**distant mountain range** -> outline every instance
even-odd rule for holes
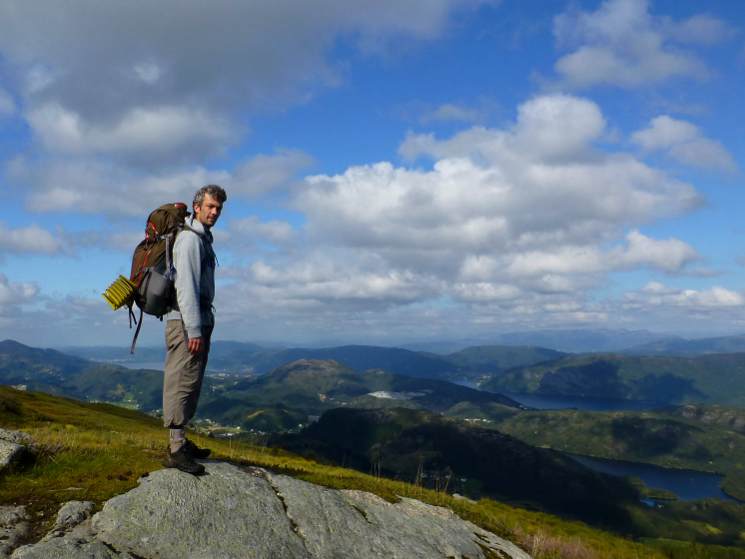
[[[236,374],[258,375],[265,374],[284,364],[300,359],[334,360],[358,372],[373,369],[381,369],[395,374],[423,378],[433,378],[454,381],[476,381],[486,375],[523,365],[529,365],[563,357],[564,353],[540,347],[518,346],[481,346],[471,347],[446,355],[415,351],[394,347],[355,345],[321,348],[290,348],[280,349],[264,348],[251,343],[215,341],[211,349],[208,368],[213,372],[228,372]],[[65,351],[83,358],[120,364],[135,363],[163,363],[165,351],[161,348],[142,348],[134,358],[126,349],[114,347],[72,347]]]
[[[235,376],[206,377],[198,416],[230,425],[265,431],[291,429],[330,408],[344,406],[372,408],[400,406],[451,414],[455,416],[474,413],[487,417],[501,417],[506,408],[517,409],[521,407],[518,403],[502,395],[482,391],[441,380],[411,377],[373,368],[361,372],[331,360],[297,360],[256,378]],[[29,390],[35,390],[87,400],[107,401],[151,411],[161,408],[162,390],[162,372],[154,370],[137,370],[67,355],[55,350],[32,348],[10,340],[0,342],[0,384],[24,385]],[[413,352],[402,350],[383,352],[383,348],[350,347],[337,349],[351,361],[362,367],[370,355],[370,362],[379,362],[405,370],[415,362],[444,364],[413,353],[415,359],[408,359]],[[294,354],[282,352],[283,356],[291,358]]]
[[[432,342],[409,343],[400,345],[407,349],[443,354],[448,354],[473,346],[497,345],[514,346],[538,346],[569,353],[606,352],[620,351],[633,346],[674,338],[670,335],[655,333],[643,330],[607,329],[586,329],[547,329],[505,333],[492,335],[487,338],[475,339],[447,340]]]
[[[489,417],[498,417],[524,407],[513,400],[501,395],[478,390],[440,380],[409,377],[380,370],[370,370],[360,373],[331,360],[311,360],[301,359],[284,365],[261,377],[233,382],[218,386],[204,395],[200,408],[200,416],[209,417],[222,423],[266,431],[277,431],[297,427],[298,423],[307,424],[309,417],[321,415],[324,411],[339,407],[362,408],[381,408],[402,407],[460,416],[467,410],[477,409]]]
[[[205,394],[228,399],[219,405],[223,419],[232,418],[239,424],[263,430],[272,430],[302,423],[305,416],[320,414],[330,406],[308,403],[326,390],[312,385],[312,397],[303,399],[300,406],[293,405],[289,393],[262,399],[254,396],[260,391],[271,394],[272,377],[261,383],[252,384],[253,380],[297,359],[334,360],[360,383],[360,373],[372,370],[384,371],[397,377],[436,380],[460,383],[501,394],[532,394],[564,397],[637,400],[662,405],[692,402],[738,406],[745,406],[745,353],[708,353],[721,348],[732,349],[745,342],[745,336],[731,336],[685,342],[669,340],[645,347],[659,354],[614,353],[568,354],[537,346],[475,346],[445,355],[376,346],[274,349],[236,342],[217,342],[209,360],[229,371],[240,371],[246,382],[229,375],[225,378],[208,377]],[[31,348],[10,340],[0,343],[0,382],[7,384],[26,384],[28,388],[81,398],[123,403],[149,410],[160,409],[162,372],[147,369],[131,370],[116,364],[92,361],[53,350]],[[470,396],[448,401],[447,414],[465,417],[493,417],[501,412]],[[251,422],[236,412],[227,411],[245,407],[232,402],[245,399],[263,410]],[[97,348],[77,351],[98,359],[128,354],[120,348]],[[417,392],[416,388],[400,388],[404,381],[398,380],[382,387],[364,386],[364,392]],[[668,350],[682,352],[689,346],[689,355],[667,355]],[[434,410],[431,404],[419,401],[419,408]],[[383,398],[377,398],[376,406],[364,403],[367,407],[380,407]],[[155,349],[147,349],[146,358],[153,358]],[[347,393],[345,402],[351,399],[353,393]],[[243,392],[240,398],[229,393]]]
[[[566,356],[556,360],[531,366],[519,367],[492,375],[480,388],[497,392],[532,394],[581,398],[621,399],[638,400],[660,405],[693,402],[741,406],[745,406],[745,353],[687,356],[645,356],[614,354],[590,354]]]
[[[700,339],[670,338],[647,343],[625,349],[623,353],[642,355],[699,355],[719,353],[732,353],[745,352],[745,334],[739,335],[706,338]]]
[[[96,362],[50,349],[33,348],[11,340],[0,341],[0,384],[24,386],[27,390],[39,391],[81,399],[114,402],[148,410],[160,408],[162,400],[162,372],[149,370],[135,370],[112,364]]]

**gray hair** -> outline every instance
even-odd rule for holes
[[[195,193],[193,201],[192,207],[201,207],[203,201],[206,193],[222,204],[227,200],[227,195],[224,189],[217,185],[211,184],[202,187]]]

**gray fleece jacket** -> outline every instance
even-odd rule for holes
[[[215,291],[214,273],[216,262],[215,254],[212,248],[213,237],[209,229],[193,217],[186,220],[187,227],[177,236],[173,249],[173,264],[176,272],[175,285],[178,308],[164,316],[165,320],[183,320],[187,334],[190,339],[202,336],[202,327],[215,325],[212,307]]]

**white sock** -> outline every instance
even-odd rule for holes
[[[170,451],[172,454],[178,451],[185,443],[186,437],[184,428],[170,428],[169,431],[169,441]]]

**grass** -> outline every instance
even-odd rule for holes
[[[0,425],[6,428],[23,430],[33,437],[40,449],[36,463],[29,469],[4,476],[0,482],[0,504],[25,504],[35,521],[35,536],[39,537],[49,529],[59,505],[72,499],[92,500],[100,507],[104,501],[136,486],[139,477],[160,468],[166,441],[166,432],[157,420],[137,412],[105,404],[89,404],[39,393],[20,392],[7,387],[0,387]],[[400,481],[379,478],[344,468],[328,466],[278,450],[235,441],[209,439],[192,434],[197,444],[212,447],[216,459],[263,467],[328,487],[369,491],[391,501],[403,496],[450,508],[462,517],[515,542],[538,559],[652,559],[674,556],[666,549],[653,547],[554,516],[509,506],[489,499],[483,499],[476,503]]]

